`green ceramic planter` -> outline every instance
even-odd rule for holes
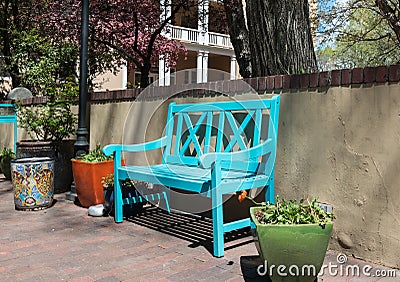
[[[268,267],[267,271],[263,267],[262,271],[267,273],[273,281],[314,281],[322,266],[331,235],[333,224],[329,223],[323,228],[316,224],[281,225],[263,224],[259,224],[253,213],[261,207],[250,207],[251,220],[254,224],[252,229],[257,249]],[[280,271],[281,275],[277,272],[278,266],[282,266]],[[275,266],[271,271],[271,266]]]

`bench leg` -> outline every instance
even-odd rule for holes
[[[123,221],[123,207],[122,196],[121,181],[119,180],[115,180],[117,181],[114,181],[114,205],[115,210],[114,221],[117,223],[119,223]]]
[[[272,171],[271,175],[268,181],[265,193],[265,201],[271,203],[271,204],[275,204],[275,200],[274,183],[274,171]]]
[[[167,212],[170,213],[170,209],[168,197],[169,195],[169,190],[168,188],[168,192],[164,191],[162,193],[165,203],[166,206],[165,207]]]
[[[223,217],[223,213],[222,196],[215,188],[213,189],[212,190],[212,210],[213,232],[213,246],[214,256],[216,257],[220,257],[224,256],[224,236]]]

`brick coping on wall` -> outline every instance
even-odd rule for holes
[[[382,83],[395,83],[400,81],[400,64],[395,65],[336,70],[307,74],[283,75],[278,75],[265,77],[249,78],[243,80],[259,93],[279,91],[292,91],[354,85]],[[148,93],[149,98],[153,99],[168,98],[170,93],[180,93],[184,95],[194,96],[208,94],[205,92],[220,92],[233,94],[245,91],[242,84],[237,82],[242,80],[240,80],[227,80],[197,84],[192,84],[174,85],[166,87],[150,87]],[[135,100],[143,89],[126,89],[119,90],[91,92],[88,100],[94,102]],[[43,104],[48,100],[47,97],[32,97],[21,101],[22,105],[28,105]],[[11,101],[0,101],[0,103],[11,103]]]

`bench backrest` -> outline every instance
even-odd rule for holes
[[[163,154],[163,162],[181,164],[192,166],[199,166],[199,156],[211,152],[230,152],[244,150],[260,144],[262,142],[268,138],[272,138],[275,143],[275,151],[276,147],[279,113],[279,108],[280,98],[278,94],[269,99],[204,103],[194,104],[182,104],[170,103],[169,108],[166,128],[167,144]]]

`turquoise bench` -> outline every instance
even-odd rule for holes
[[[145,143],[128,145],[111,144],[104,147],[103,152],[107,155],[114,155],[114,175],[116,180],[114,190],[115,222],[123,222],[123,205],[150,200],[165,200],[166,208],[169,213],[168,190],[159,193],[144,195],[134,198],[122,198],[120,181],[128,178],[151,183],[160,184],[167,187],[201,194],[211,199],[212,206],[213,240],[214,256],[221,258],[224,254],[224,233],[250,226],[250,218],[224,223],[223,208],[223,194],[232,194],[238,191],[265,187],[266,201],[274,202],[274,166],[276,153],[280,98],[278,94],[269,99],[190,104],[169,104],[168,113],[164,136],[160,139]],[[121,165],[122,152],[140,152],[162,148],[162,160],[160,164],[141,166]]]

